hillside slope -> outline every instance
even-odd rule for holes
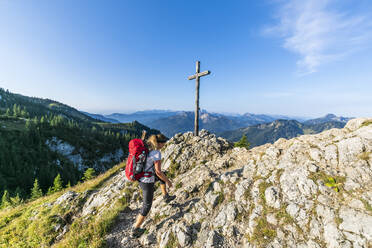
[[[66,192],[33,202],[26,207],[0,212],[0,228],[0,248],[10,243],[24,246],[83,247],[100,247],[105,244],[109,247],[366,247],[372,246],[372,119],[353,119],[342,129],[333,129],[314,135],[304,135],[290,140],[280,139],[274,143],[247,150],[243,148],[232,148],[232,144],[205,131],[200,132],[200,137],[194,137],[192,133],[178,134],[169,141],[163,151],[164,167],[173,179],[174,185],[170,192],[178,197],[168,205],[161,201],[160,190],[156,191],[152,209],[144,225],[148,231],[139,239],[128,239],[129,229],[141,204],[140,193],[136,184],[124,181],[123,170],[119,168],[99,184],[88,190],[84,184]],[[50,227],[46,232],[36,231],[35,226],[47,223]]]
[[[88,168],[94,168],[96,172],[100,173],[105,171],[124,159],[128,151],[128,143],[130,139],[141,136],[142,129],[151,134],[160,133],[137,122],[115,124],[101,122],[81,113],[77,110],[64,104],[51,100],[24,96],[0,89],[0,197],[2,197],[5,191],[9,192],[11,197],[18,197],[22,199],[28,199],[35,180],[37,179],[43,193],[47,192],[55,177],[60,174],[63,186],[67,184],[75,185],[82,178],[84,171]]]
[[[69,106],[65,104],[52,100],[25,96],[20,94],[16,94],[5,90],[0,87],[0,114],[5,113],[7,109],[13,110],[15,104],[19,106],[21,111],[24,110],[26,115],[21,117],[31,118],[44,116],[47,115],[60,115],[66,117],[71,120],[78,122],[94,122],[98,120],[92,118]]]

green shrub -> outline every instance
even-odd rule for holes
[[[249,149],[250,145],[250,144],[247,139],[246,135],[243,135],[241,139],[237,142],[234,143],[234,147],[243,147],[247,149]]]
[[[5,207],[11,206],[10,196],[8,191],[6,190],[5,190],[2,197],[0,208],[7,208]]]
[[[95,177],[95,173],[96,173],[94,169],[92,168],[88,168],[85,172],[83,177],[82,180],[85,181],[92,179]]]

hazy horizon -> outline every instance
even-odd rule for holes
[[[340,117],[363,117],[363,116],[359,116],[349,115],[351,116],[344,115],[340,115],[336,113],[323,113],[325,114],[319,116],[303,115],[293,115],[278,113],[256,113],[247,111],[245,112],[237,112],[215,111],[210,111],[207,109],[202,109],[201,107],[201,111],[206,111],[213,114],[214,113],[228,115],[241,115],[249,113],[249,114],[264,115],[282,116],[298,118],[309,119],[323,117],[328,114],[333,114]],[[67,104],[68,105],[82,112],[86,112],[90,114],[97,114],[106,116],[117,113],[120,114],[132,114],[136,112],[149,111],[170,111],[175,112],[180,111],[193,112],[196,110],[192,109],[150,109],[152,108],[133,110],[118,110],[106,111],[100,112],[92,110],[92,111],[83,110],[71,105]],[[53,100],[61,103],[66,104],[66,103],[58,100],[49,98],[48,97],[32,96],[30,94],[29,97],[34,97]],[[5,90],[9,90],[11,93],[25,95],[23,96],[28,96],[23,94],[19,92],[13,92],[9,89],[5,88],[3,89]],[[1,85],[0,84],[0,88],[4,88]]]

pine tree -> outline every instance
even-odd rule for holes
[[[47,195],[51,195],[53,192],[53,188],[51,186],[48,188]]]
[[[38,179],[35,179],[33,187],[31,193],[31,198],[32,200],[40,197],[43,195],[42,191],[39,186]]]
[[[10,197],[10,201],[12,206],[16,206],[22,203],[23,201],[20,196],[18,192],[15,197]]]
[[[11,205],[11,203],[9,193],[7,190],[5,190],[3,195],[2,198],[0,208],[5,208]]]
[[[235,146],[233,147],[245,147],[243,148],[249,149],[250,145],[250,144],[247,139],[246,135],[243,135],[241,139],[233,145]]]
[[[13,116],[17,117],[15,116],[17,116],[17,111],[18,107],[17,109],[17,104],[14,104],[13,107]]]
[[[32,123],[30,119],[27,119],[26,124],[26,129],[29,130],[31,129],[32,125]]]
[[[54,180],[53,187],[52,186],[52,190],[53,194],[55,192],[61,191],[63,189],[62,182],[60,174],[58,174]]]
[[[83,177],[82,180],[85,181],[89,180],[93,178],[94,178],[95,174],[95,170],[92,168],[88,168],[85,172]]]
[[[27,118],[28,117],[28,113],[27,112],[24,108],[23,111],[22,109],[20,113],[21,117],[23,117]]]

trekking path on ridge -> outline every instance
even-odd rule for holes
[[[130,237],[131,231],[132,226],[136,219],[137,214],[139,213],[139,209],[133,210],[129,208],[120,213],[116,220],[114,225],[111,230],[109,235],[106,236],[107,247],[114,248],[137,248],[144,247],[140,243],[138,239],[134,239]]]

